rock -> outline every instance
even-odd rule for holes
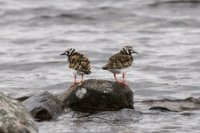
[[[36,94],[30,93],[32,94],[28,94],[18,97],[14,97],[10,96],[20,102],[22,102],[26,100],[32,96]]]
[[[4,95],[5,94],[0,93],[0,133],[37,133],[38,131],[37,127],[33,119],[27,110],[17,101],[9,97]]]
[[[184,111],[195,110],[200,109],[200,98],[195,98],[189,97],[191,98],[181,99],[177,99],[173,100],[169,99],[155,100],[148,100],[140,102],[141,103],[138,103],[142,105],[139,105],[143,107],[143,109],[145,108],[149,108],[151,110],[169,111],[173,111],[177,112]],[[137,101],[136,103],[138,104]]]
[[[67,107],[71,108],[72,110],[86,112],[102,111],[106,111],[119,110],[123,108],[128,108],[133,109],[133,93],[131,89],[128,86],[121,83],[114,82],[105,80],[101,80],[89,79],[91,80],[87,80],[82,83],[76,84],[70,87],[60,98],[63,102],[64,106]]]
[[[150,107],[149,110],[157,110],[163,112],[173,111],[174,113],[174,110],[171,110],[165,107],[159,106],[152,106],[154,107]]]
[[[39,121],[50,120],[54,118],[63,111],[62,102],[58,100],[58,98],[54,95],[48,92],[43,92],[45,93],[37,94],[29,98],[22,103],[36,120]]]

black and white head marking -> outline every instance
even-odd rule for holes
[[[75,49],[74,48],[70,48],[68,49],[63,53],[60,55],[64,55],[71,56],[75,51]]]
[[[132,46],[127,46],[123,47],[122,51],[121,49],[122,52],[127,54],[130,55],[134,53],[138,53],[135,51],[134,51]]]

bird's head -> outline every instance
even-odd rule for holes
[[[122,48],[121,52],[125,53],[126,54],[130,55],[134,53],[138,54],[138,52],[134,51],[133,47],[131,46],[126,46]]]
[[[63,53],[60,55],[65,55],[69,57],[70,56],[75,52],[75,49],[74,48],[70,48],[68,49]]]

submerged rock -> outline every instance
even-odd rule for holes
[[[22,102],[26,100],[32,96],[36,94],[30,93],[32,94],[27,94],[22,96],[16,97],[12,97],[15,99],[20,102]]]
[[[133,93],[131,89],[128,86],[121,83],[114,82],[105,80],[101,80],[89,79],[91,80],[87,80],[82,83],[76,84],[70,87],[60,98],[63,102],[64,106],[67,107],[71,108],[73,110],[86,112],[101,111],[106,111],[119,110],[123,108],[128,108],[133,109]]]
[[[5,94],[0,93],[0,133],[36,133],[38,132],[36,124],[35,124],[33,119],[27,110],[17,101],[9,97],[4,95]]]
[[[149,110],[154,110],[169,111],[173,111],[177,112],[184,111],[195,110],[199,110],[200,108],[200,98],[195,98],[189,97],[191,98],[181,99],[177,99],[173,100],[169,99],[155,100],[150,100],[142,101],[140,106],[141,106],[151,109]]]
[[[50,120],[52,119],[62,112],[63,110],[61,101],[58,100],[56,96],[48,92],[43,92],[45,93],[38,94],[31,97],[26,100],[22,103],[28,110],[35,119],[39,121]]]

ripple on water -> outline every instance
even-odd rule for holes
[[[100,1],[96,0],[91,1],[85,0],[66,1],[60,0],[50,2],[45,0],[44,1],[22,0],[18,1],[10,0],[0,1],[0,28],[1,26],[0,38],[1,42],[0,47],[0,81],[1,83],[0,90],[14,97],[46,91],[54,93],[60,93],[70,86],[73,81],[73,77],[66,65],[67,58],[58,56],[69,47],[73,47],[90,58],[93,73],[84,79],[95,78],[114,80],[113,76],[110,72],[101,70],[101,68],[112,54],[116,53],[125,45],[133,45],[135,49],[140,53],[135,56],[133,69],[126,76],[128,83],[135,93],[134,98],[136,100],[174,98],[199,97],[200,64],[199,59],[200,41],[199,36],[200,32],[199,27],[200,14],[199,10],[200,2],[196,0],[150,0],[146,1],[136,0],[119,1],[109,0]],[[105,112],[94,114],[78,115],[71,111],[67,112],[59,117],[55,120],[49,122],[39,123],[39,129],[41,133],[64,132],[112,132],[125,133],[123,132],[146,133],[162,132],[175,133],[199,132],[199,111],[193,112],[171,113],[143,110],[139,112],[140,107],[136,106],[136,111],[126,109],[114,112]],[[121,44],[122,40],[128,43]]]

